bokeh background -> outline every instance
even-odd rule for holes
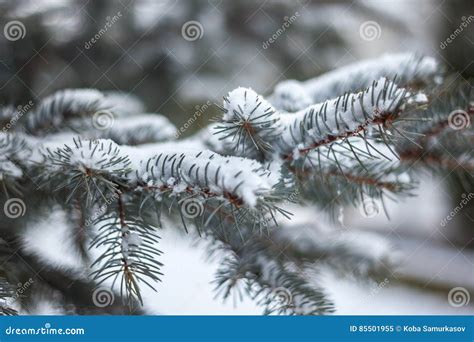
[[[214,106],[201,107],[207,103],[220,103],[223,95],[238,86],[250,87],[262,94],[269,94],[277,83],[286,79],[304,80],[352,62],[384,54],[409,51],[432,56],[440,60],[454,77],[467,79],[474,76],[474,13],[472,1],[422,0],[341,1],[277,0],[271,1],[179,0],[88,0],[1,0],[0,5],[0,93],[0,104],[25,104],[65,88],[95,88],[106,91],[123,91],[123,101],[143,100],[147,112],[164,114],[180,128],[192,117],[196,119],[186,128],[184,135],[190,135],[206,125],[220,111]],[[473,314],[473,299],[461,307],[450,305],[447,299],[448,291],[461,286],[474,298],[474,217],[473,203],[468,203],[445,225],[440,224],[461,202],[463,194],[451,186],[449,178],[437,179],[423,175],[417,197],[389,205],[390,220],[383,212],[366,219],[357,209],[343,208],[337,222],[332,222],[313,208],[295,209],[297,221],[317,218],[324,226],[341,225],[347,229],[370,230],[390,240],[397,248],[400,267],[384,282],[371,286],[335,277],[329,270],[318,275],[329,289],[340,314]],[[213,299],[212,282],[216,261],[206,260],[205,246],[191,242],[176,231],[165,231],[163,241],[165,281],[158,286],[158,294],[146,293],[146,306],[150,313],[177,314],[260,314],[262,310],[249,300],[223,303]],[[6,24],[17,20],[22,24],[19,39],[5,39]],[[45,303],[37,313],[54,313],[56,309]]]

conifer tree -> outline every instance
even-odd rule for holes
[[[249,88],[239,88],[229,91],[219,106],[222,112],[221,117],[191,137],[176,139],[177,130],[164,115],[139,113],[135,103],[120,101],[120,94],[105,93],[92,89],[65,89],[41,99],[25,112],[10,106],[1,108],[0,156],[1,214],[1,277],[2,315],[27,311],[29,300],[43,289],[51,289],[60,294],[52,299],[75,314],[106,313],[142,313],[144,287],[154,288],[159,281],[167,282],[161,270],[160,231],[178,226],[189,235],[206,241],[210,253],[219,252],[225,255],[215,278],[216,292],[225,298],[235,293],[248,294],[264,307],[266,313],[306,315],[327,314],[335,310],[325,288],[308,275],[308,269],[324,264],[360,279],[384,277],[391,264],[391,251],[388,246],[380,253],[370,252],[375,237],[367,233],[355,235],[349,231],[334,231],[314,226],[317,237],[304,235],[305,227],[292,224],[292,213],[287,204],[316,206],[335,217],[341,205],[365,206],[369,203],[416,194],[417,179],[424,173],[455,174],[461,187],[472,191],[472,124],[474,94],[470,85],[445,75],[441,64],[431,57],[397,53],[343,67],[306,81],[287,80],[277,85],[271,95],[264,96]],[[75,240],[75,251],[80,257],[80,275],[59,268],[31,255],[21,238],[39,218],[47,218]],[[41,270],[27,290],[31,295],[15,298],[15,284],[26,283],[32,275],[26,264],[36,265]],[[104,288],[119,300],[103,308],[96,290]]]

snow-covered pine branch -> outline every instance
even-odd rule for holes
[[[259,96],[251,89],[239,88],[230,93],[232,96],[227,97],[224,102],[224,116],[221,123],[217,125],[217,134],[225,143],[233,145],[232,151],[249,152],[249,150],[265,152],[271,151],[286,160],[297,160],[313,150],[337,142],[345,142],[349,137],[358,136],[363,138],[372,127],[378,129],[381,137],[386,137],[385,130],[400,114],[410,99],[408,91],[385,78],[381,78],[362,91],[355,93],[348,93],[339,97],[309,106],[295,113],[285,113],[276,111],[263,97]],[[267,159],[272,156],[267,154]],[[416,99],[409,102],[417,102]]]
[[[101,110],[108,110],[110,105],[106,103],[104,95],[99,91],[95,89],[67,89],[55,93],[43,99],[39,104],[34,111],[30,112],[28,116],[26,125],[29,132],[33,134],[42,134],[57,131],[66,125],[72,120],[87,117],[92,118],[93,114]]]
[[[372,81],[384,77],[390,79],[397,78],[397,83],[404,87],[413,85],[419,86],[441,82],[442,67],[434,58],[427,56],[420,56],[410,53],[401,53],[399,54],[389,54],[379,57],[358,62],[339,68],[303,82],[299,82],[294,80],[282,82],[275,87],[275,91],[270,98],[271,102],[278,109],[289,111],[300,110],[310,99],[311,103],[321,102],[347,92],[356,92],[371,85]],[[290,104],[289,98],[297,100]]]
[[[60,91],[42,100],[20,120],[16,120],[9,134],[0,134],[0,181],[4,199],[14,192],[27,202],[28,214],[14,222],[14,229],[4,230],[3,235],[25,233],[24,226],[43,211],[58,207],[75,221],[62,227],[76,235],[77,227],[82,235],[73,239],[83,253],[82,263],[93,254],[92,278],[85,288],[94,284],[111,286],[120,292],[130,307],[142,301],[141,290],[142,285],[153,287],[162,277],[158,239],[164,216],[185,229],[212,238],[213,245],[228,253],[217,276],[218,285],[227,295],[241,280],[250,286],[247,291],[266,307],[266,313],[319,314],[332,312],[333,305],[322,288],[301,270],[323,264],[364,277],[378,274],[386,260],[386,252],[367,255],[367,244],[348,235],[340,236],[320,229],[321,238],[305,245],[285,234],[287,226],[280,223],[290,215],[279,205],[304,199],[319,204],[326,209],[351,203],[355,205],[389,196],[409,194],[413,190],[416,173],[408,162],[417,159],[424,165],[432,165],[436,154],[446,148],[459,166],[471,166],[472,125],[460,130],[452,130],[452,110],[462,110],[469,122],[472,117],[472,91],[467,87],[452,91],[450,97],[429,102],[431,92],[414,94],[413,87],[426,83],[431,86],[439,73],[439,66],[432,58],[401,54],[348,66],[306,82],[287,81],[279,84],[268,100],[249,88],[237,88],[224,97],[223,118],[190,138],[175,141],[176,128],[163,116],[147,114],[143,104],[132,96],[84,89]],[[0,121],[8,123],[16,116],[13,106],[0,110]],[[273,295],[282,289],[292,299],[283,306],[275,302]],[[99,112],[113,123],[108,126],[94,120]],[[440,154],[443,168],[431,167],[437,173],[447,165],[447,154]],[[289,253],[279,253],[279,244],[286,244]],[[19,240],[15,234],[9,241]]]
[[[222,119],[215,127],[215,133],[224,144],[224,148],[228,149],[230,153],[241,156],[247,156],[261,160],[265,159],[272,152],[273,148],[272,144],[280,133],[279,124],[279,115],[268,101],[251,89],[239,87],[225,95],[222,109],[224,113]]]

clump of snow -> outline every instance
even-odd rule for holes
[[[271,103],[278,109],[289,112],[294,112],[303,109],[307,107],[313,103],[311,96],[307,93],[305,88],[299,81],[293,80],[286,80],[279,83],[275,88],[274,92],[270,98]]]
[[[228,93],[224,100],[224,106],[225,112],[223,117],[223,121],[228,121],[256,119],[266,117],[267,117],[276,111],[270,103],[250,88],[239,87]]]
[[[133,115],[145,112],[145,107],[142,101],[137,97],[131,94],[118,91],[108,91],[104,93],[105,97],[104,102],[107,108],[108,108],[118,117]]]
[[[211,192],[218,195],[231,194],[240,198],[251,207],[255,207],[259,198],[269,194],[279,179],[279,175],[266,170],[259,162],[250,159],[237,157],[225,157],[208,150],[197,152],[185,152],[175,153],[175,149],[167,150],[161,149],[157,155],[149,160],[147,159],[142,160],[136,173],[141,180],[156,185],[178,186],[184,190],[183,184],[191,188],[207,189]]]
[[[384,116],[393,111],[399,105],[401,100],[407,95],[403,88],[398,88],[396,84],[384,78],[380,78],[379,80],[365,90],[357,93],[349,93],[340,97],[317,104],[311,106],[303,110],[293,114],[286,114],[281,115],[280,120],[284,129],[281,137],[280,148],[285,152],[291,152],[296,157],[300,156],[294,150],[294,146],[301,143],[305,146],[324,141],[333,136],[342,136],[355,131],[363,125],[370,125],[371,122]]]
[[[45,159],[51,159],[48,166],[52,169],[57,169],[67,165],[75,167],[83,172],[87,172],[87,170],[94,170],[107,171],[111,173],[121,173],[130,167],[130,161],[125,153],[122,153],[119,147],[116,143],[109,139],[87,140],[83,140],[78,138],[61,143],[53,142],[47,142],[37,148],[37,152],[33,154],[38,161],[42,161]]]
[[[144,114],[134,115],[130,117],[117,118],[111,127],[106,130],[96,132],[102,138],[108,138],[120,144],[134,145],[157,142],[175,139],[177,130],[175,126],[163,115],[152,113],[146,113]]]
[[[412,82],[416,80],[423,81],[428,81],[431,79],[435,79],[440,72],[440,66],[437,60],[428,56],[421,57],[411,53],[402,53],[398,54],[387,54],[380,57],[365,60],[351,64],[334,70],[312,79],[308,80],[303,83],[304,87],[314,102],[319,102],[338,95],[347,91],[356,91],[370,85],[372,81],[381,77],[392,79],[397,76],[396,81],[403,83]]]

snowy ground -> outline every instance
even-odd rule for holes
[[[242,302],[234,303],[230,300],[224,304],[221,299],[214,299],[213,285],[209,283],[214,279],[213,274],[217,266],[217,262],[210,263],[206,259],[206,254],[202,246],[192,246],[190,242],[175,233],[168,231],[162,239],[161,248],[164,252],[163,259],[165,276],[163,281],[158,287],[158,293],[148,292],[145,296],[148,310],[153,314],[180,315],[258,315],[262,313],[262,309],[256,306],[254,302],[247,298]],[[336,314],[375,315],[380,314],[391,315],[403,315],[472,314],[474,310],[472,305],[459,308],[454,308],[449,305],[445,294],[401,285],[393,285],[389,282],[386,286],[364,286],[348,280],[339,279],[328,273],[324,277],[324,283],[335,303],[337,310]]]

